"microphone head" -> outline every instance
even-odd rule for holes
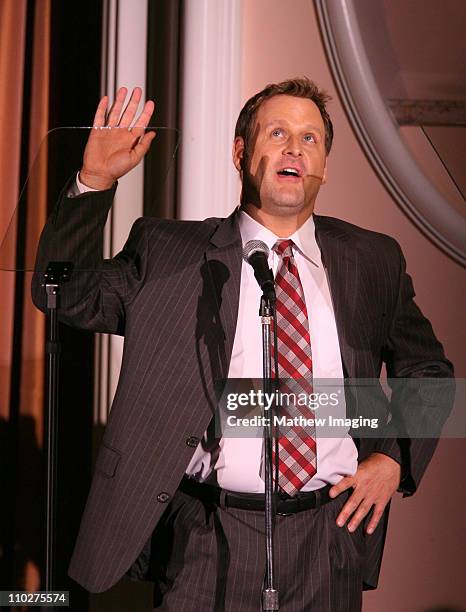
[[[253,254],[258,253],[263,253],[267,259],[269,255],[269,249],[267,245],[263,241],[257,240],[251,240],[244,245],[242,254],[245,261],[249,263],[250,258]]]

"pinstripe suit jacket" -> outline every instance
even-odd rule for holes
[[[61,319],[72,326],[126,336],[121,373],[71,563],[70,575],[91,592],[102,592],[116,583],[135,561],[173,495],[193,453],[193,440],[202,436],[217,405],[213,381],[227,377],[238,311],[241,261],[241,238],[234,214],[225,220],[211,219],[198,223],[147,218],[136,221],[123,251],[110,261],[102,260],[103,228],[115,191],[84,194],[74,199],[65,198],[66,188],[41,237],[33,286],[33,298],[38,308],[45,309],[41,276],[49,260],[70,260],[78,270],[62,289]],[[390,376],[451,376],[451,367],[429,324],[412,300],[414,294],[398,244],[390,238],[335,219],[315,215],[315,228],[331,288],[345,376],[377,379],[384,359]],[[435,448],[434,440],[412,440],[407,451],[393,438],[357,440],[360,461],[376,449],[403,463],[403,491],[413,493]],[[389,509],[368,543],[364,581],[369,588],[376,586]],[[404,415],[416,414],[417,406],[403,404]],[[381,411],[389,411],[388,402],[380,401]]]

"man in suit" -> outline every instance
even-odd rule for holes
[[[68,184],[41,237],[33,291],[36,304],[44,308],[39,276],[50,259],[71,260],[78,271],[62,290],[61,319],[74,326],[126,336],[122,370],[70,568],[70,575],[91,592],[107,590],[126,573],[155,580],[155,609],[259,610],[264,568],[262,445],[260,438],[215,437],[213,416],[218,404],[217,382],[225,379],[262,377],[261,346],[257,309],[261,293],[249,265],[242,261],[243,244],[259,238],[270,248],[269,264],[276,275],[280,376],[325,378],[378,379],[383,361],[391,378],[450,377],[453,371],[429,325],[413,301],[414,293],[400,249],[393,239],[335,219],[313,214],[316,197],[326,179],[327,159],[334,136],[324,94],[308,79],[297,79],[266,87],[246,103],[238,118],[232,156],[242,181],[241,207],[228,218],[191,222],[149,219],[136,220],[124,249],[109,262],[102,259],[103,228],[119,178],[141,161],[154,135],[144,131],[154,110],[148,101],[132,129],[95,129],[89,137],[80,174]],[[285,467],[279,448],[280,482],[275,530],[277,576],[282,610],[360,610],[363,589],[376,587],[387,523],[389,502],[397,488],[406,495],[413,494],[435,448],[435,439],[398,440],[422,408],[419,392],[394,392],[390,403],[377,388],[371,405],[383,425],[378,438],[318,438],[310,432],[305,452]],[[121,89],[107,114],[107,97],[99,103],[94,123],[95,128],[132,127],[141,93],[136,88],[123,111],[127,90]],[[355,398],[347,394],[349,407]]]

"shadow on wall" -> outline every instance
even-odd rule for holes
[[[466,612],[465,608],[461,608],[463,609],[458,608],[439,606],[441,607],[435,607],[427,609],[423,612]]]

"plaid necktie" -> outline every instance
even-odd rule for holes
[[[281,258],[275,278],[276,284],[277,335],[278,345],[278,373],[280,380],[280,394],[292,393],[292,397],[308,397],[312,392],[312,361],[308,319],[304,295],[292,249],[294,243],[290,240],[280,240],[272,248]],[[280,434],[278,439],[279,471],[278,485],[292,497],[309,481],[316,472],[317,465],[315,427],[307,425],[301,426],[302,419],[314,419],[315,415],[304,402],[282,402],[279,411],[280,416],[290,417],[300,424],[280,429]]]

